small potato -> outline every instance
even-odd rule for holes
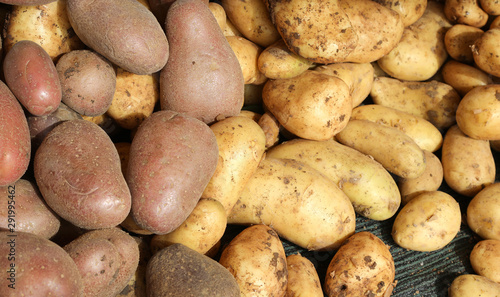
[[[495,183],[487,186],[472,198],[467,208],[467,222],[470,228],[483,239],[491,239],[500,240],[500,183]]]
[[[303,296],[312,297],[323,297],[324,295],[322,289],[320,280],[314,264],[308,259],[299,254],[290,254],[286,259],[288,274],[288,282],[285,297]]]
[[[395,266],[393,258],[388,248],[383,241],[376,236],[369,232],[364,231],[356,233],[347,239],[339,249],[330,262],[326,272],[325,289],[326,296],[330,297],[339,296],[390,296],[392,292],[395,275]]]
[[[441,70],[444,82],[449,85],[453,87],[462,97],[466,95],[469,91],[478,86],[482,86],[492,84],[494,84],[490,75],[481,70],[476,67],[461,63],[453,60],[450,60],[444,64]]]
[[[279,123],[277,119],[269,112],[266,112],[259,118],[258,123],[260,127],[261,127],[265,134],[266,138],[266,148],[269,148],[279,143],[280,124]]]
[[[226,36],[227,41],[236,55],[242,70],[245,84],[250,84],[254,83],[258,84],[266,79],[259,69],[257,63],[258,58],[261,53],[263,49],[261,47],[245,38],[237,36]]]
[[[386,0],[374,0],[378,3],[397,12],[401,15],[404,27],[408,27],[417,21],[424,13],[427,6],[427,1],[423,0],[402,0],[398,1]]]
[[[407,249],[424,252],[435,251],[441,249],[451,242],[460,230],[461,218],[460,208],[458,202],[450,195],[441,191],[433,191],[420,194],[409,201],[401,210],[398,214],[393,224],[392,232],[392,236],[395,242],[400,246]]]
[[[23,40],[15,44],[4,58],[3,67],[6,83],[19,101],[32,115],[39,116],[47,115],[55,111],[58,107],[61,101],[62,97],[61,83],[54,63],[46,51],[39,45],[33,41]]]
[[[444,41],[446,49],[449,55],[454,59],[459,62],[470,64],[474,62],[473,54],[471,48],[474,43],[484,32],[482,29],[473,26],[461,24],[456,24],[449,28],[446,32],[444,36]]]
[[[500,28],[494,28],[488,30],[477,39],[472,46],[473,58],[478,68],[492,75],[499,77],[500,75],[500,49],[497,44],[500,37]]]
[[[448,186],[458,193],[471,197],[475,195],[486,186],[494,182],[496,173],[495,161],[488,141],[475,139],[469,137],[463,133],[456,124],[448,129],[444,137],[441,156],[441,160],[443,167],[444,179]]]
[[[488,15],[480,6],[477,0],[446,0],[444,4],[444,12],[446,16],[451,22],[473,26],[478,28],[482,27],[487,23],[488,19]]]
[[[500,295],[500,284],[497,283],[485,277],[479,275],[469,274],[465,274],[459,276],[454,279],[451,285],[448,290],[448,297],[496,297]]]
[[[372,157],[386,168],[390,172],[402,178],[416,178],[425,172],[426,164],[425,156],[422,150],[415,141],[403,132],[393,127],[387,126],[366,120],[360,120],[354,119],[349,121],[346,127],[334,137],[341,143],[357,150]]]
[[[282,38],[265,48],[260,54],[258,58],[258,68],[263,75],[270,79],[282,79],[291,78],[299,75],[311,67],[314,63],[298,55],[290,50]]]
[[[285,251],[282,243],[276,232],[271,228],[267,226],[258,224],[246,228],[233,238],[223,251],[218,262],[232,273],[239,286],[241,296],[248,296],[275,297],[284,296],[287,288],[288,278],[288,274]]]
[[[471,253],[470,254],[470,262],[474,271],[478,274],[486,277],[491,280],[500,284],[500,240],[490,239],[482,240],[475,244]]]

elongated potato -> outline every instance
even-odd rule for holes
[[[448,129],[444,137],[441,160],[443,167],[444,179],[448,185],[456,192],[466,196],[472,197],[486,186],[493,183],[495,179],[496,170],[495,163],[490,146],[488,141],[475,139],[469,137],[463,133],[456,124]]]
[[[287,289],[285,297],[303,296],[314,297],[324,297],[320,280],[314,264],[308,259],[299,254],[292,254],[286,257],[288,276],[288,280]]]
[[[349,198],[355,210],[359,214],[374,220],[384,220],[393,216],[399,208],[401,197],[395,181],[386,169],[379,163],[372,158],[348,146],[342,145],[334,140],[318,141],[299,139],[294,139],[280,144],[267,151],[266,157],[271,158],[293,159],[311,166],[332,180]]]
[[[448,297],[495,297],[500,295],[500,284],[497,283],[483,276],[471,274],[464,274],[455,278],[452,283],[448,290]]]
[[[440,131],[430,122],[420,117],[389,107],[377,104],[369,104],[354,108],[350,119],[356,119],[367,120],[387,126],[396,128],[412,138],[422,150],[426,150],[431,152],[435,152],[441,147],[443,138]]]
[[[485,239],[487,240],[482,240],[475,244],[470,254],[470,259],[471,265],[476,273],[480,275],[484,276],[495,282],[500,283],[500,240],[490,239]]]
[[[493,239],[500,240],[500,216],[498,215],[500,212],[500,183],[494,183],[487,186],[473,197],[467,208],[467,222],[470,228],[483,239]]]
[[[355,231],[355,212],[349,199],[334,183],[319,172],[309,166],[294,160],[285,159],[265,158],[247,183],[231,213],[228,219],[228,223],[235,224],[263,224],[271,226],[282,237],[304,248],[311,250],[318,250],[335,249],[349,236]]]
[[[476,67],[453,60],[450,60],[444,64],[441,70],[441,74],[445,83],[453,87],[462,97],[464,96],[475,87],[493,84],[493,81],[490,75]]]
[[[263,50],[261,47],[247,39],[242,37],[236,36],[226,36],[226,39],[234,52],[238,60],[241,67],[243,73],[244,83],[247,84],[255,83],[257,84],[261,83],[266,80],[266,78],[263,73],[260,72],[257,62],[260,55]]]
[[[336,139],[341,143],[357,150],[365,154],[370,155],[381,164],[390,172],[404,178],[415,178],[421,175],[425,171],[426,165],[425,156],[422,149],[407,135],[396,128],[387,126],[366,120],[354,120],[350,121],[344,129],[336,135]]]

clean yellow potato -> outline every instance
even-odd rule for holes
[[[500,284],[500,240],[490,239],[485,239],[487,240],[482,240],[475,244],[470,254],[470,262],[472,267],[477,274],[484,276]]]
[[[266,107],[276,118],[285,129],[298,136],[303,138],[317,140],[325,140],[331,138],[345,127],[350,117],[352,110],[352,100],[350,95],[349,88],[344,81],[336,77],[311,70],[308,70],[300,75],[289,79],[284,79],[270,80],[265,84],[262,95],[263,101]]]
[[[257,168],[264,154],[265,150],[266,138],[264,132],[257,122],[249,118],[241,116],[236,116],[224,119],[213,124],[210,127],[215,136],[219,150],[219,155],[216,169],[209,182],[202,193],[201,197],[215,199],[221,203],[228,215],[237,201],[245,185]]]
[[[257,61],[263,49],[256,44],[245,38],[237,36],[225,36],[228,42],[235,54],[238,60],[241,67],[243,73],[244,83],[249,84],[255,83],[257,84],[262,83],[265,79],[264,74],[260,72],[259,67],[258,69]]]
[[[413,81],[423,81],[428,79],[435,75],[446,60],[448,56],[444,43],[444,34],[452,25],[447,19],[443,12],[443,4],[435,1],[428,1],[426,9],[423,15],[413,24],[405,28],[402,36],[398,44],[386,55],[380,58],[377,62],[382,69],[391,76],[402,80]]]
[[[374,220],[384,220],[393,216],[399,208],[401,201],[401,196],[396,183],[393,178],[383,166],[372,158],[350,147],[339,143],[332,139],[324,141],[317,141],[301,139],[294,139],[280,144],[268,150],[266,156],[272,158],[293,159],[306,164],[317,170],[334,182],[349,198],[356,212],[361,215]]]
[[[288,283],[285,297],[298,297],[302,296],[307,297],[324,297],[320,280],[314,264],[308,259],[299,254],[292,254],[286,257],[288,276]]]
[[[431,191],[420,194],[409,201],[401,210],[398,214],[393,224],[392,232],[392,236],[395,242],[400,246],[407,249],[424,252],[435,251],[441,249],[451,242],[460,230],[461,218],[460,206],[456,200],[450,195],[441,191]]]
[[[303,163],[288,159],[264,158],[261,162],[257,170],[247,183],[231,213],[228,218],[228,224],[263,224],[271,226],[283,238],[303,248],[310,250],[327,250],[336,249],[348,237],[354,233],[356,221],[354,209],[349,199],[333,182],[318,171]]]
[[[377,104],[367,104],[354,108],[350,119],[367,120],[387,126],[396,128],[412,138],[422,150],[426,150],[431,152],[435,152],[441,147],[443,138],[441,132],[430,122],[420,117],[389,107]]]
[[[484,26],[488,20],[488,15],[480,6],[477,0],[446,0],[444,3],[444,12],[446,16],[451,22],[455,23],[464,24],[480,28]]]
[[[495,76],[500,77],[500,48],[498,45],[498,41],[500,38],[500,28],[493,28],[488,30],[477,39],[472,46],[473,57],[474,61],[479,68],[484,71],[490,74]]]
[[[474,42],[485,32],[481,29],[473,26],[461,24],[455,24],[445,32],[444,41],[446,49],[449,55],[454,59],[459,62],[470,64],[474,62],[471,46],[475,43]]]
[[[449,85],[453,87],[462,97],[476,86],[485,86],[483,85],[493,84],[491,76],[478,68],[470,65],[453,60],[450,60],[444,64],[441,70],[442,77],[444,82]]]
[[[469,274],[464,274],[455,278],[452,283],[448,290],[448,297],[495,297],[500,296],[500,284],[497,283],[485,277],[479,275]]]
[[[434,154],[426,150],[424,150],[426,161],[426,168],[423,174],[417,178],[409,179],[399,179],[397,182],[401,195],[401,201],[402,205],[406,204],[412,199],[418,195],[424,192],[437,191],[441,185],[443,180],[443,167],[439,158]]]
[[[477,86],[470,91],[463,97],[458,106],[456,113],[456,121],[462,132],[475,139],[492,140],[500,140],[500,102],[499,98],[500,90],[500,85],[496,84],[491,84],[489,85]]]
[[[472,198],[467,208],[467,223],[471,229],[483,239],[491,239],[500,240],[500,183],[494,183],[487,186]]]
[[[350,89],[350,93],[352,100],[352,104],[353,108],[361,104],[368,96],[372,88],[374,77],[374,68],[372,63],[354,63],[346,62],[344,63],[335,63],[327,65],[322,65],[314,68],[315,71],[331,75],[340,78],[347,84]]]
[[[456,123],[455,117],[457,108],[461,98],[457,91],[451,85],[434,80],[422,82],[403,81],[388,77],[376,77],[370,94],[374,103],[390,107],[421,117],[435,125],[439,130],[444,130]]]
[[[396,128],[387,126],[366,120],[358,120],[354,119],[349,121],[346,127],[334,137],[341,143],[357,150],[372,157],[386,168],[390,172],[402,178],[416,178],[425,172],[426,164],[425,156],[422,149],[416,144],[414,140],[404,133]]]
[[[486,186],[494,182],[496,172],[495,161],[488,141],[475,139],[469,137],[463,133],[456,124],[448,129],[444,137],[442,149],[441,160],[443,167],[444,179],[449,187],[458,193],[467,196],[472,197]]]
[[[226,14],[226,23],[225,28],[223,31],[223,35],[226,36],[237,36],[244,37],[244,35],[240,32],[238,30],[227,16]]]
[[[424,13],[427,6],[427,0],[400,0],[396,1],[388,0],[377,0],[376,2],[399,13],[401,16],[404,27],[407,27],[416,22]]]
[[[208,6],[210,10],[216,19],[219,26],[223,32],[226,30],[226,21],[227,17],[226,13],[224,9],[219,3],[215,2],[210,2],[209,1]]]
[[[152,254],[166,247],[176,243],[180,243],[202,254],[209,252],[221,239],[226,229],[227,223],[227,218],[225,209],[219,201],[212,199],[206,199],[202,198],[198,202],[196,206],[186,220],[176,229],[170,233],[159,235],[154,235],[151,239],[150,245]]]
[[[270,297],[279,297],[285,295],[288,281],[288,273],[287,269],[286,256],[283,245],[277,233],[271,228],[260,224],[252,226],[246,228],[233,238],[225,248],[220,256],[219,263],[231,272],[239,285],[241,296]]]

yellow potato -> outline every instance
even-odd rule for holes
[[[490,239],[482,240],[475,244],[471,253],[470,254],[470,262],[472,267],[477,274],[484,276],[495,282],[500,283],[500,240]]]
[[[276,118],[269,112],[265,112],[260,118],[258,121],[259,126],[261,127],[265,134],[266,138],[266,148],[269,148],[273,146],[279,142],[280,125]]]
[[[227,17],[226,13],[224,9],[219,3],[215,2],[210,2],[209,1],[208,6],[210,10],[216,19],[218,24],[222,31],[226,31],[226,21]]]
[[[356,212],[361,215],[374,220],[384,220],[393,216],[398,209],[401,201],[401,195],[393,178],[383,166],[372,158],[354,149],[336,142],[332,139],[324,141],[317,141],[301,139],[294,139],[280,144],[268,150],[266,156],[272,158],[292,159],[309,165],[330,179],[343,191],[350,200]]]
[[[472,46],[473,57],[474,61],[479,68],[484,71],[492,75],[499,77],[500,75],[500,49],[498,46],[498,41],[500,38],[500,28],[493,28],[488,30],[477,39]]]
[[[324,297],[319,277],[314,264],[308,259],[298,254],[292,254],[286,257],[288,276],[288,283],[285,297],[303,296],[312,297]]]
[[[455,278],[452,283],[448,290],[448,297],[496,297],[500,295],[500,284],[492,281],[485,277],[479,275],[469,274],[464,274]]]
[[[228,218],[228,224],[263,224],[271,226],[283,238],[303,248],[310,250],[329,250],[337,248],[355,229],[355,212],[349,199],[333,182],[318,171],[298,161],[286,159],[265,158],[261,162],[257,170],[247,183],[231,213]]]
[[[407,178],[416,178],[425,172],[426,164],[425,156],[422,149],[409,136],[397,129],[366,120],[354,120],[350,121],[344,129],[336,135],[336,139],[341,143],[357,150],[372,157],[386,168],[390,172],[400,177]]]
[[[460,194],[471,197],[475,195],[486,186],[494,182],[496,172],[495,161],[488,141],[475,139],[469,137],[463,133],[456,124],[448,129],[444,137],[441,160],[443,168],[444,179],[449,187]]]
[[[437,151],[442,146],[442,134],[432,123],[420,117],[389,107],[377,104],[368,104],[354,108],[351,117],[353,119],[367,120],[387,126],[396,128],[412,138],[422,150],[433,152]]]
[[[488,20],[488,15],[480,6],[477,0],[446,0],[444,4],[444,12],[446,16],[451,22],[455,23],[464,24],[480,28],[486,24]]]
[[[388,8],[389,8],[397,12],[401,15],[404,27],[408,27],[419,19],[424,13],[427,6],[427,0],[401,0],[397,1],[387,0],[377,0],[377,2]]]
[[[435,251],[441,249],[451,242],[460,230],[461,218],[460,206],[456,200],[450,195],[441,191],[432,191],[420,194],[409,201],[401,210],[398,214],[393,224],[392,235],[395,242],[400,246],[407,249],[424,252]]]
[[[226,36],[237,36],[244,37],[242,33],[238,31],[238,30],[227,16],[226,17],[226,23],[225,28],[223,31],[223,35]]]
[[[371,92],[371,97],[375,103],[399,110],[421,117],[435,125],[438,129],[443,130],[455,124],[455,118],[456,110],[461,99],[461,97],[453,87],[449,85],[435,80],[424,82],[419,82],[403,81],[388,77],[376,77]]]
[[[496,16],[490,24],[490,28],[489,26],[490,29],[500,27],[500,18],[498,15],[497,18]]]
[[[484,32],[482,29],[473,26],[461,24],[455,24],[445,32],[444,41],[446,49],[449,55],[454,59],[459,62],[470,64],[474,63],[473,55],[470,47],[474,44],[475,40],[479,38]]]
[[[447,84],[453,87],[462,97],[468,92],[477,86],[482,86],[490,84],[494,84],[490,75],[481,70],[476,67],[453,60],[450,60],[444,64],[441,70],[441,73],[443,77],[443,81]]]
[[[472,198],[467,208],[467,222],[470,228],[483,239],[491,239],[500,240],[500,183],[494,183],[487,186]]]
[[[228,42],[235,54],[238,60],[242,70],[245,84],[250,84],[254,83],[259,84],[266,80],[263,73],[261,73],[257,65],[257,60],[260,55],[262,51],[261,47],[245,38],[237,36],[225,36]]]

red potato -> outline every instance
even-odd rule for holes
[[[15,182],[23,176],[27,169],[30,161],[31,149],[31,145],[30,134],[26,117],[21,106],[6,84],[0,81],[0,186],[8,185]]]
[[[57,71],[53,61],[46,51],[38,44],[32,41],[26,40],[16,42],[4,58],[3,67],[6,83],[20,102],[32,115],[39,116],[47,115],[55,111],[61,102],[62,94],[61,85]]]

